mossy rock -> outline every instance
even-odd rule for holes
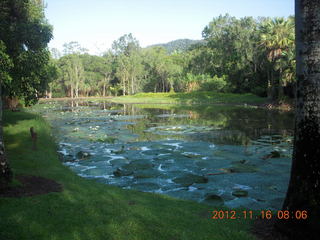
[[[91,157],[91,154],[87,152],[83,151],[79,151],[76,155],[76,158],[80,160],[83,160],[88,158]]]
[[[176,183],[186,187],[191,185],[195,183],[206,183],[208,182],[208,178],[205,178],[207,177],[191,174],[186,174],[180,177],[174,178],[172,181]]]
[[[226,168],[225,170],[231,173],[251,173],[256,172],[258,171],[258,167],[257,169],[256,165],[252,164],[238,163],[234,164],[233,165],[233,166],[229,168]]]
[[[224,205],[224,199],[222,197],[215,194],[208,193],[207,195],[206,193],[205,199],[204,201],[212,205],[220,206]]]
[[[232,195],[238,197],[247,197],[248,196],[248,192],[244,190],[236,190],[232,192]]]
[[[129,176],[134,174],[133,173],[135,172],[131,171],[125,169],[117,168],[113,173],[115,177]]]

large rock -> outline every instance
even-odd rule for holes
[[[206,183],[208,182],[208,178],[205,178],[207,177],[191,174],[186,174],[180,177],[174,178],[173,181],[174,182],[183,186],[189,186],[195,183]]]

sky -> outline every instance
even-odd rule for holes
[[[204,28],[213,18],[227,13],[238,18],[246,16],[254,16],[287,17],[294,14],[294,0],[45,0],[47,6],[45,10],[46,16],[49,22],[54,28],[53,32],[54,38],[49,44],[49,48],[58,48],[61,52],[63,44],[73,41],[79,42],[82,47],[89,49],[89,53],[98,55],[111,47],[112,42],[125,34],[131,33],[139,42],[142,47],[160,43],[165,43],[173,40],[186,38],[191,39],[202,39],[201,33]]]

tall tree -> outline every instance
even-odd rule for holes
[[[49,60],[49,52],[46,47],[52,36],[52,26],[45,20],[43,2],[40,0],[2,0],[0,3],[0,188],[7,185],[12,176],[5,154],[4,149],[2,129],[2,102],[3,96],[24,98],[26,104],[35,103],[39,96],[44,93],[48,83],[48,74],[51,68],[47,67]]]
[[[46,67],[49,61],[49,52],[46,46],[52,37],[52,26],[49,25],[44,15],[44,8],[41,0],[2,0],[0,3],[0,38],[6,46],[6,53],[11,59],[13,66],[8,73],[11,77],[11,82],[2,82],[3,88],[3,95],[11,97],[16,97],[23,98],[27,104],[36,102],[38,97],[42,95],[45,91],[44,86],[47,86],[43,82],[49,80],[44,78]]]
[[[273,19],[266,19],[263,23],[261,27],[261,43],[264,48],[266,48],[266,56],[269,62],[267,69],[269,70],[268,79],[268,92],[269,98],[274,99],[281,97],[283,89],[284,81],[283,77],[284,67],[288,64],[286,56],[288,56],[288,52],[294,48],[294,22],[292,18],[290,18],[287,20],[283,18],[277,18]],[[276,81],[275,77],[275,70],[278,70],[277,79]],[[278,94],[276,94],[276,87],[278,87]]]
[[[295,133],[293,157],[292,162],[291,176],[286,198],[284,202],[283,209],[289,211],[291,217],[289,219],[277,222],[276,226],[282,231],[289,235],[291,239],[318,239],[320,235],[320,152],[319,144],[320,142],[320,75],[319,71],[320,67],[320,1],[308,0],[295,0],[296,14],[296,45],[297,67],[297,84]],[[305,220],[297,219],[295,213],[298,211],[307,211],[307,217]]]
[[[11,62],[9,57],[5,52],[5,48],[4,44],[0,39],[0,190],[5,187],[7,186],[7,185],[10,181],[12,177],[12,174],[7,161],[4,148],[3,136],[2,127],[3,129],[2,118],[2,108],[3,110],[2,102],[2,98],[1,89],[2,83],[6,82],[10,82],[11,78],[9,74],[8,75],[9,70],[12,66],[12,62]]]

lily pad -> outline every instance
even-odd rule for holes
[[[224,205],[224,199],[222,197],[215,194],[208,193],[207,195],[206,193],[205,199],[204,201],[211,204],[212,205],[220,206]]]
[[[149,162],[139,161],[133,161],[128,164],[124,165],[122,168],[129,171],[143,170],[147,169],[151,169],[155,166],[153,164]]]
[[[117,168],[113,173],[115,177],[129,176],[133,174],[133,171],[132,171],[125,169]]]
[[[251,173],[256,172],[258,171],[258,167],[257,169],[256,165],[252,164],[238,163],[234,164],[233,165],[233,166],[229,168],[223,169],[226,170],[227,172],[234,173]]]
[[[186,174],[181,177],[174,178],[172,181],[176,183],[186,187],[191,185],[195,183],[206,183],[208,182],[208,178],[205,178],[207,177],[191,174]]]
[[[135,178],[154,178],[160,175],[160,173],[158,171],[153,169],[148,169],[150,170],[144,170],[135,172],[134,175]]]
[[[244,190],[236,190],[232,192],[232,195],[238,197],[247,197],[248,196],[248,192]]]
[[[112,137],[108,137],[104,138],[98,138],[96,141],[100,142],[104,142],[112,144],[114,144],[116,140],[116,138]]]
[[[190,158],[197,158],[201,156],[200,154],[188,152],[185,152],[181,154],[184,156]]]

